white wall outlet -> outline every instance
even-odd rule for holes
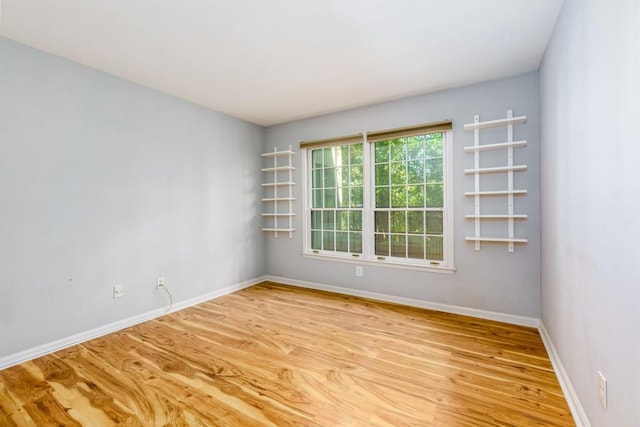
[[[601,404],[604,409],[607,409],[607,381],[602,372],[598,371],[598,393],[599,399]]]
[[[165,281],[164,277],[158,277],[157,280],[157,289],[162,288],[165,286]]]
[[[356,277],[362,277],[363,275],[363,267],[361,266],[356,266]]]
[[[123,286],[122,284],[118,284],[113,286],[113,298],[119,298],[123,296]]]

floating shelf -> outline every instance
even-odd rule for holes
[[[507,118],[481,122],[477,114],[474,118],[474,122],[463,126],[465,130],[472,130],[474,134],[474,142],[473,146],[464,147],[464,152],[473,153],[474,159],[474,168],[464,170],[465,174],[474,174],[474,191],[466,192],[464,196],[473,196],[475,200],[474,207],[474,214],[465,215],[465,218],[475,220],[475,237],[466,237],[466,241],[474,241],[476,251],[480,251],[480,242],[501,242],[508,243],[508,252],[514,252],[514,243],[527,243],[527,239],[514,238],[514,220],[527,220],[528,214],[514,214],[514,195],[527,195],[527,190],[514,190],[514,172],[522,172],[527,170],[527,165],[514,165],[514,148],[521,148],[527,146],[527,140],[514,141],[513,134],[513,126],[526,123],[526,116],[513,117],[513,110],[507,110]],[[506,220],[508,238],[481,237],[481,220]],[[506,196],[506,214],[481,214],[480,208],[482,196]],[[506,149],[507,161],[505,166],[491,167],[480,167],[480,152],[501,149]],[[481,191],[480,178],[482,174],[493,173],[506,173],[506,189],[499,190]],[[480,130],[495,127],[507,127],[507,141],[480,145]]]
[[[293,157],[295,154],[290,144],[288,150],[279,151],[275,146],[273,152],[263,153],[261,157],[272,160],[272,167],[265,167],[260,170],[270,177],[267,181],[261,184],[264,189],[266,197],[261,199],[262,203],[270,203],[269,212],[262,213],[266,226],[262,228],[263,231],[272,232],[277,239],[279,232],[287,232],[292,239],[295,229],[293,226],[293,218],[295,214],[293,211],[293,203],[296,199],[293,196],[293,190],[295,183],[293,180],[293,172],[296,168],[293,165]]]
[[[472,146],[464,147],[464,151],[466,152],[483,151],[499,149],[513,147],[511,148],[516,148],[523,147],[527,145],[527,140],[521,141],[507,142],[492,144],[488,144],[476,146]]]
[[[493,167],[473,169],[465,169],[465,174],[489,173],[494,173],[507,172],[514,171],[512,172],[524,171],[527,169],[527,165],[518,165],[514,166],[509,166]]]
[[[499,196],[512,194],[513,195],[526,195],[528,190],[500,190],[498,191],[489,191],[469,192],[465,192],[465,196]]]
[[[464,125],[464,130],[468,131],[469,130],[484,129],[496,127],[501,127],[505,126],[522,124],[526,122],[526,116],[521,116],[519,117],[510,117],[505,119],[491,120],[493,121],[476,122]]]

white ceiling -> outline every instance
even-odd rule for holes
[[[181,0],[0,0],[0,35],[221,112],[262,125],[269,125],[440,89],[510,76],[537,69],[564,0]]]

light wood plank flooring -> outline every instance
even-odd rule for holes
[[[570,426],[574,423],[540,338],[535,329],[270,283],[264,283],[2,371],[0,375],[0,426],[418,426]]]

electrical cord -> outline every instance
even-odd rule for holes
[[[169,298],[169,305],[165,313],[166,314],[167,314],[171,311],[173,304],[173,298],[171,293],[169,289],[166,284],[163,284],[158,286],[158,289],[164,289]]]

